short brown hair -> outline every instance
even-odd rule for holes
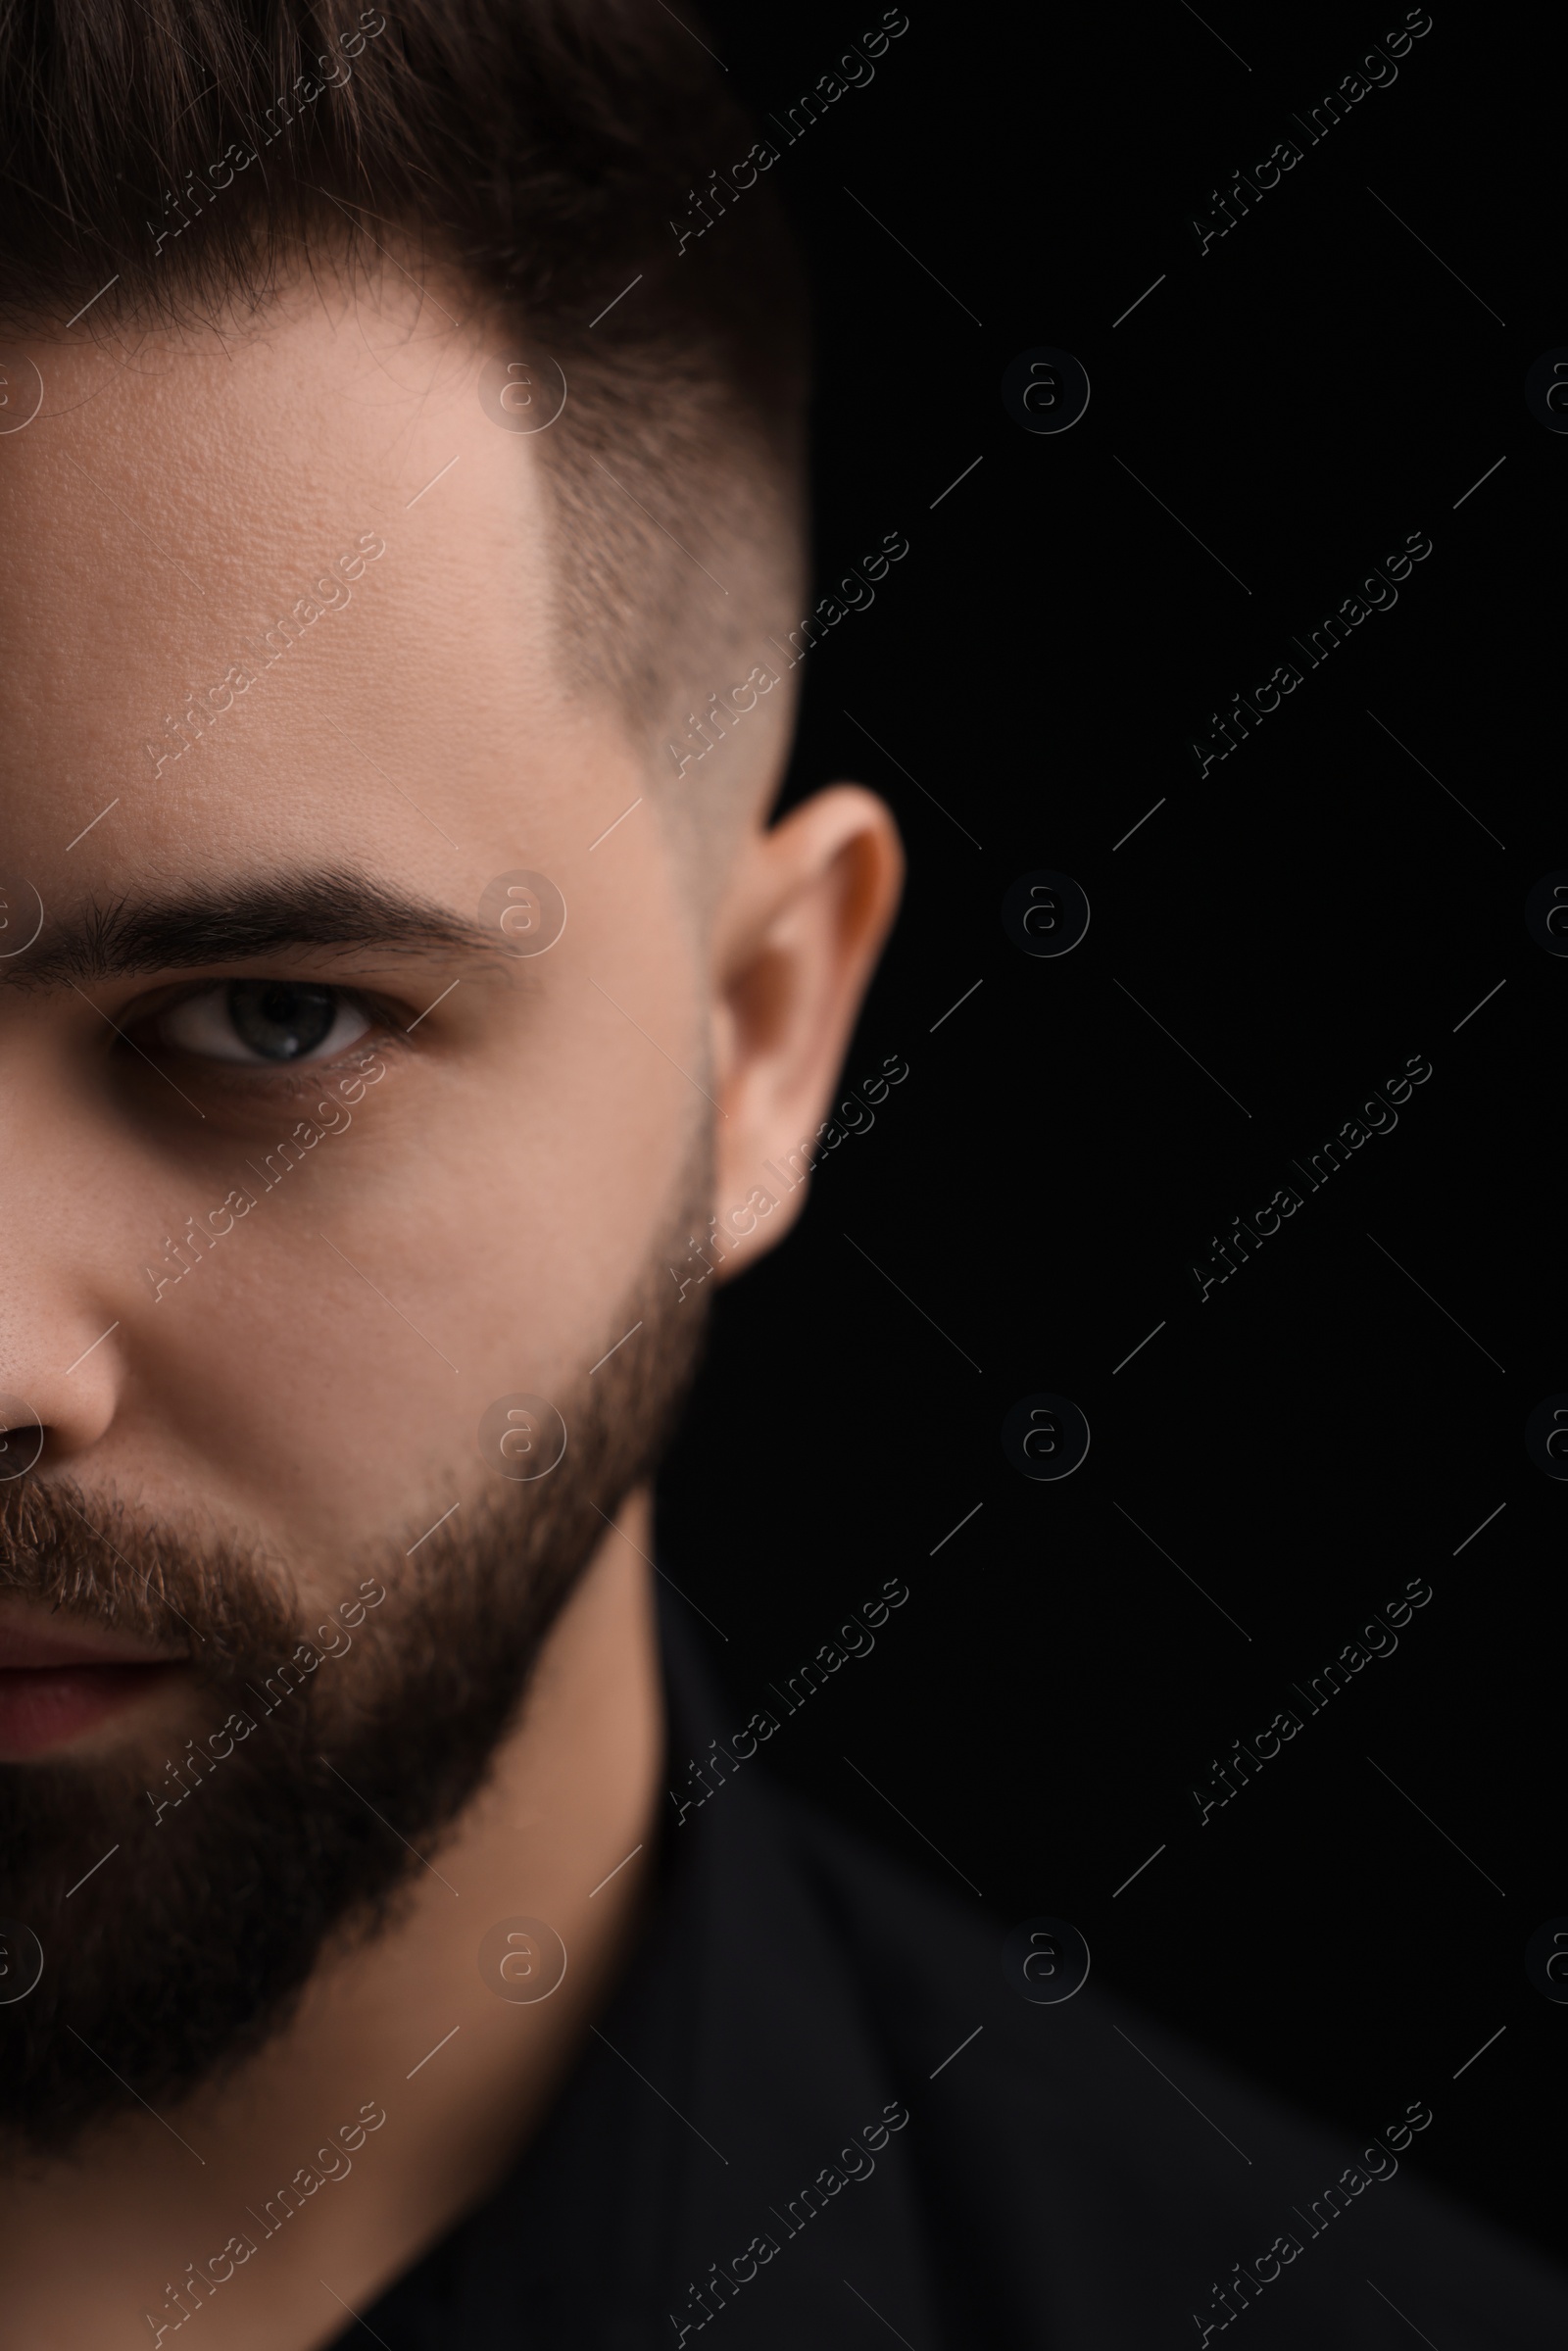
[[[807,325],[800,266],[769,184],[759,180],[723,220],[693,203],[754,137],[685,1],[678,19],[656,0],[387,0],[385,11],[345,0],[10,0],[0,19],[0,313],[15,324],[69,318],[93,296],[93,317],[170,324],[265,303],[281,268],[330,248],[372,263],[391,230],[454,264],[490,309],[561,358],[571,390],[557,426],[536,439],[557,510],[559,631],[572,682],[605,695],[645,735],[716,677],[730,648],[759,644],[796,605],[803,559]]]

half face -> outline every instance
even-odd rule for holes
[[[0,2128],[57,2147],[125,2095],[177,2097],[267,2037],[333,1936],[384,1925],[411,1839],[457,1820],[487,1772],[556,1615],[625,1495],[645,1486],[695,1360],[709,1271],[729,1274],[786,1229],[901,876],[897,835],[880,802],[841,785],[762,830],[788,735],[788,688],[708,759],[717,831],[673,821],[626,718],[570,690],[557,633],[552,499],[536,437],[511,428],[487,338],[450,278],[417,289],[392,267],[372,296],[307,277],[233,333],[29,337],[45,395],[30,419],[0,435],[0,706],[9,757],[0,780],[0,1180],[7,1216],[0,1343],[0,1968],[25,1969],[29,1924],[52,1957],[31,1997],[1,2004]]]
[[[408,1542],[484,1481],[476,1432],[491,1401],[516,1392],[556,1397],[625,1332],[618,1315],[672,1217],[698,1134],[713,1118],[705,979],[676,870],[624,728],[564,690],[551,645],[547,499],[530,437],[496,428],[477,394],[477,356],[413,294],[387,311],[297,300],[258,332],[86,346],[36,343],[46,399],[26,429],[0,438],[0,510],[11,554],[0,588],[0,693],[9,756],[0,784],[0,862],[9,874],[0,1004],[9,1273],[0,1301],[1,1380],[46,1432],[40,1473],[68,1473],[188,1535],[234,1533],[287,1565],[307,1610],[335,1601],[341,1561],[372,1525]]]
[[[109,2073],[175,2095],[263,2031],[345,1914],[373,1915],[404,1862],[366,1843],[366,1805],[413,1830],[452,1818],[480,1780],[552,1617],[629,1487],[645,1475],[690,1368],[703,1307],[671,1272],[707,1229],[735,1017],[715,1014],[709,942],[624,725],[565,690],[553,644],[547,494],[530,437],[498,426],[479,390],[481,352],[412,292],[380,306],[298,298],[235,337],[32,342],[46,393],[35,419],[0,440],[0,501],[10,557],[0,583],[0,701],[9,755],[0,783],[0,1050],[7,1280],[0,1287],[0,1808],[5,1911],[52,1945],[48,1983],[9,2019],[18,2057],[2,2121],[58,2139],[116,2098]],[[182,1976],[167,1956],[194,1940],[205,1960]],[[63,2016],[99,2063],[77,2060]]]

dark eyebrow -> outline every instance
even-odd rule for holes
[[[368,947],[395,954],[505,952],[498,931],[418,900],[402,898],[372,878],[348,869],[328,870],[235,881],[165,898],[124,898],[89,905],[63,921],[46,920],[35,944],[0,969],[6,983],[27,990],[48,990],[161,971],[237,962],[299,948],[347,952]]]

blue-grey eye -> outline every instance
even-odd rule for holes
[[[156,1022],[161,1042],[201,1057],[253,1066],[279,1065],[331,1056],[358,1041],[372,1025],[368,1013],[339,991],[311,983],[280,980],[241,980],[214,986],[172,1006]]]

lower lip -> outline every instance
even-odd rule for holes
[[[111,1719],[167,1679],[177,1668],[165,1664],[0,1669],[0,1762],[20,1761],[66,1742]]]

